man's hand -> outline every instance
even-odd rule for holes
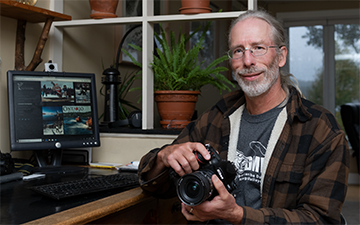
[[[203,144],[190,142],[175,145],[171,145],[162,150],[158,154],[158,160],[161,160],[165,167],[170,167],[181,176],[192,172],[195,170],[199,169],[199,165],[197,160],[194,154],[195,151],[199,152],[206,160],[210,160],[210,155]]]
[[[163,149],[158,153],[155,166],[152,170],[148,172],[146,180],[149,180],[155,177],[162,172],[165,168],[170,167],[181,176],[185,175],[185,174],[193,172],[195,170],[199,169],[199,165],[194,154],[195,151],[199,152],[206,160],[210,160],[211,157],[204,145],[200,143],[192,142],[186,142],[188,143],[177,144],[168,146]]]
[[[191,207],[182,203],[182,212],[184,216],[185,216],[187,220],[198,221],[206,221],[214,219],[222,219],[232,223],[233,224],[241,224],[242,219],[243,215],[243,208],[237,205],[235,199],[227,190],[220,179],[215,175],[212,176],[212,181],[215,187],[219,194],[219,195],[215,196],[211,201],[205,201],[201,204],[197,206]]]

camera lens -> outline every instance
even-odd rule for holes
[[[56,67],[52,64],[50,64],[49,67],[49,69],[54,70],[55,68]]]
[[[177,189],[177,193],[180,200],[184,203],[191,206],[195,206],[200,204],[204,201],[210,197],[213,192],[213,185],[211,179],[212,172],[206,171],[197,171],[190,174],[185,175],[178,180]]]
[[[199,194],[200,190],[200,184],[196,181],[192,181],[188,183],[186,189],[185,187],[185,192],[186,192],[188,196],[193,198],[197,196]]]

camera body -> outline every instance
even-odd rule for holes
[[[0,175],[4,175],[13,173],[14,171],[14,162],[10,154],[8,153],[4,153],[4,154],[0,152]]]
[[[223,183],[227,190],[231,193],[236,187],[234,181],[236,175],[236,171],[235,167],[231,162],[221,159],[219,155],[214,148],[207,144],[205,146],[211,156],[210,160],[206,161],[198,151],[194,153],[198,161],[200,166],[199,170],[181,177],[174,171],[171,172],[171,175],[176,185],[177,194],[180,200],[187,205],[191,206],[195,206],[200,204],[204,201],[213,199],[218,194],[212,182],[211,178],[213,174],[216,174]]]
[[[44,64],[45,68],[45,71],[48,72],[57,72],[58,70],[57,63],[52,63],[51,59],[49,62]]]

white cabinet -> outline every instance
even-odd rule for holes
[[[209,20],[232,19],[238,17],[242,12],[237,11],[235,12],[228,12],[187,15],[180,14],[174,15],[164,15],[154,16],[154,0],[142,0],[143,8],[142,16],[136,17],[122,17],[97,20],[93,19],[86,19],[58,22],[53,23],[54,26],[51,32],[52,37],[50,40],[50,49],[51,47],[50,57],[53,61],[58,63],[59,70],[62,71],[62,60],[63,30],[69,27],[101,25],[107,25],[112,24],[116,25],[123,24],[142,24],[143,30],[143,52],[142,59],[143,65],[142,94],[142,106],[143,116],[142,120],[143,122],[142,129],[154,129],[153,88],[153,74],[149,64],[153,59],[153,37],[154,35],[153,24],[163,22],[186,21],[205,20]],[[59,12],[63,12],[63,1],[55,0],[51,0],[50,9]],[[248,9],[255,9],[257,5],[257,0],[248,0]]]

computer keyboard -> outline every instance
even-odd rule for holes
[[[76,180],[57,183],[36,186],[30,187],[30,189],[45,196],[58,200],[71,197],[103,191],[107,190],[116,189],[128,189],[140,186],[139,185],[138,177],[136,173],[119,173],[105,176],[101,176],[92,178],[88,178]]]

